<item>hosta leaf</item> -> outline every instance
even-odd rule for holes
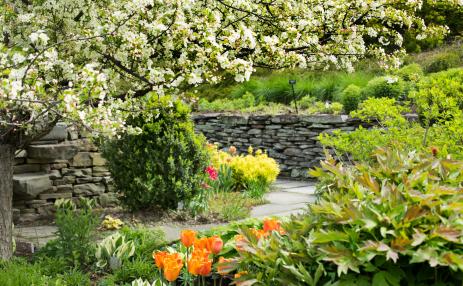
[[[348,241],[348,236],[346,233],[335,231],[330,231],[324,232],[326,231],[319,231],[321,232],[316,232],[312,233],[313,243],[326,243],[334,241]]]
[[[462,232],[456,229],[442,226],[438,228],[432,233],[436,236],[438,236],[446,240],[453,242],[458,242],[459,238],[462,234]]]

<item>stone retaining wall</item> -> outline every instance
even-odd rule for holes
[[[26,222],[50,216],[53,212],[53,205],[56,199],[65,198],[91,197],[97,199],[101,205],[112,205],[115,201],[110,175],[105,160],[98,151],[97,147],[84,135],[63,125],[57,125],[48,135],[33,143],[25,150],[16,155],[13,180],[14,194],[14,216],[16,222]]]
[[[211,114],[197,114],[193,115],[196,131],[203,133],[210,142],[219,143],[223,148],[232,145],[244,153],[250,145],[256,148],[262,148],[268,151],[269,156],[275,159],[279,162],[282,176],[297,178],[308,178],[308,169],[318,164],[324,157],[323,149],[317,139],[320,133],[331,132],[336,129],[351,131],[358,127],[361,122],[344,115],[310,115],[235,115],[215,113]]]

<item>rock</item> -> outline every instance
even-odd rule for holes
[[[63,176],[64,184],[74,184],[76,180],[76,177],[74,176]]]
[[[72,176],[74,176],[78,178],[81,177],[91,176],[92,174],[92,170],[91,168],[77,169],[70,169],[66,168],[62,170],[63,175]]]
[[[34,212],[34,213],[27,213],[21,214],[21,216],[19,218],[18,223],[27,223],[37,221],[39,218],[40,220],[40,215],[36,213],[35,213],[35,209]]]
[[[13,173],[16,174],[32,173],[41,172],[41,166],[38,164],[23,164],[21,165],[15,165],[13,168]]]
[[[223,115],[219,117],[219,118],[223,124],[231,126],[242,125],[244,125],[248,123],[248,116],[241,116],[227,115],[223,116]]]
[[[292,124],[297,123],[300,121],[299,116],[295,115],[276,115],[271,118],[271,122],[273,123]]]
[[[247,134],[252,135],[259,135],[263,132],[262,131],[261,129],[250,129],[247,133]]]
[[[25,174],[19,174],[13,175],[13,187],[15,195],[21,197],[30,198],[34,198],[43,192],[48,190],[52,188],[52,182],[50,179],[48,174],[44,173],[27,173]]]
[[[67,160],[72,158],[78,153],[78,148],[72,144],[65,143],[61,144],[41,145],[32,145],[27,148],[28,158],[37,159],[55,160],[56,159]]]
[[[15,255],[18,256],[30,256],[35,253],[35,251],[36,249],[34,244],[30,242],[24,240],[16,239],[15,242],[16,247],[15,251]]]
[[[302,155],[302,151],[300,149],[296,148],[288,148],[284,150],[283,154],[287,155],[288,156],[300,156]]]
[[[38,208],[48,204],[46,200],[42,200],[42,199],[40,200],[33,200],[29,201],[26,203],[29,208]]]
[[[66,198],[70,198],[72,197],[72,193],[43,193],[45,194],[40,194],[39,197],[41,200],[45,200]]]
[[[25,150],[20,150],[19,152],[15,154],[15,158],[27,158],[27,151]]]
[[[105,191],[105,186],[102,184],[98,184],[86,183],[88,184],[75,185],[74,188],[74,194],[78,196],[79,195],[88,195],[86,196],[95,195],[100,195],[104,193]]]
[[[91,154],[92,162],[93,166],[105,166],[106,164],[107,163],[105,157],[104,159],[101,153],[93,153]]]
[[[81,178],[77,178],[76,180],[76,184],[80,184],[89,183],[93,182],[93,177],[85,177]]]
[[[54,163],[50,165],[50,167],[53,171],[53,169],[55,170],[59,170],[65,168],[69,167],[68,166],[68,164],[66,163]]]
[[[44,137],[40,138],[41,141],[46,140],[55,140],[62,141],[66,139],[67,137],[67,131],[66,127],[68,127],[63,123],[58,123],[58,124],[54,126],[52,130],[46,135]]]
[[[103,177],[110,176],[110,174],[109,170],[105,167],[99,166],[95,166],[97,167],[93,167],[93,173],[92,173],[94,177]]]
[[[92,160],[91,153],[89,152],[79,152],[73,157],[72,164],[73,167],[91,167],[93,163]]]
[[[72,192],[73,190],[73,185],[71,184],[67,184],[65,185],[61,185],[57,186],[57,192],[63,193],[61,192]]]
[[[101,207],[110,207],[117,206],[119,202],[115,193],[104,193],[100,195],[98,199],[98,202]]]
[[[57,179],[62,177],[61,172],[58,170],[51,170],[49,174],[50,179],[53,180]]]

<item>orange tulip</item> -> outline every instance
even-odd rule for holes
[[[233,270],[233,266],[229,264],[235,261],[232,259],[225,259],[224,257],[220,257],[217,266],[217,270],[218,274],[222,275],[222,276],[226,275],[232,271]]]
[[[258,239],[262,239],[260,238],[266,237],[270,234],[269,233],[263,230],[261,230],[251,229],[251,230],[256,237]]]
[[[284,234],[285,232],[281,225],[279,221],[275,219],[265,219],[263,223],[263,230],[267,232],[276,231],[280,233],[280,234]]]
[[[214,236],[210,238],[211,243],[210,243],[211,248],[211,252],[216,255],[221,251],[223,246],[223,242],[221,238],[217,236]]]
[[[212,259],[209,258],[209,254],[210,252],[205,249],[195,249],[193,252],[191,259],[188,262],[188,271],[193,275],[197,275],[206,276],[210,274],[212,269]]]
[[[194,249],[197,250],[204,249],[208,249],[208,241],[207,237],[203,237],[203,238],[196,239],[194,243]]]
[[[184,230],[182,231],[181,232],[181,236],[180,234],[182,244],[187,247],[191,247],[194,243],[196,239],[196,232],[192,230]]]
[[[153,252],[153,258],[157,267],[160,269],[163,269],[164,265],[164,262],[165,258],[168,254],[168,252],[164,251],[157,251]]]
[[[175,281],[178,277],[183,266],[183,262],[179,254],[177,253],[171,253],[173,254],[169,254],[165,257],[163,262],[164,266],[164,275],[165,279],[171,282]]]

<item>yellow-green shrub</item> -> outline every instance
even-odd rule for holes
[[[279,173],[279,167],[277,162],[260,149],[254,152],[251,146],[246,155],[238,155],[234,146],[230,147],[228,152],[223,151],[218,149],[216,145],[209,145],[209,149],[211,156],[212,163],[218,170],[221,165],[226,165],[231,168],[235,185],[233,189],[242,190],[246,190],[258,188],[264,191],[275,181]]]

